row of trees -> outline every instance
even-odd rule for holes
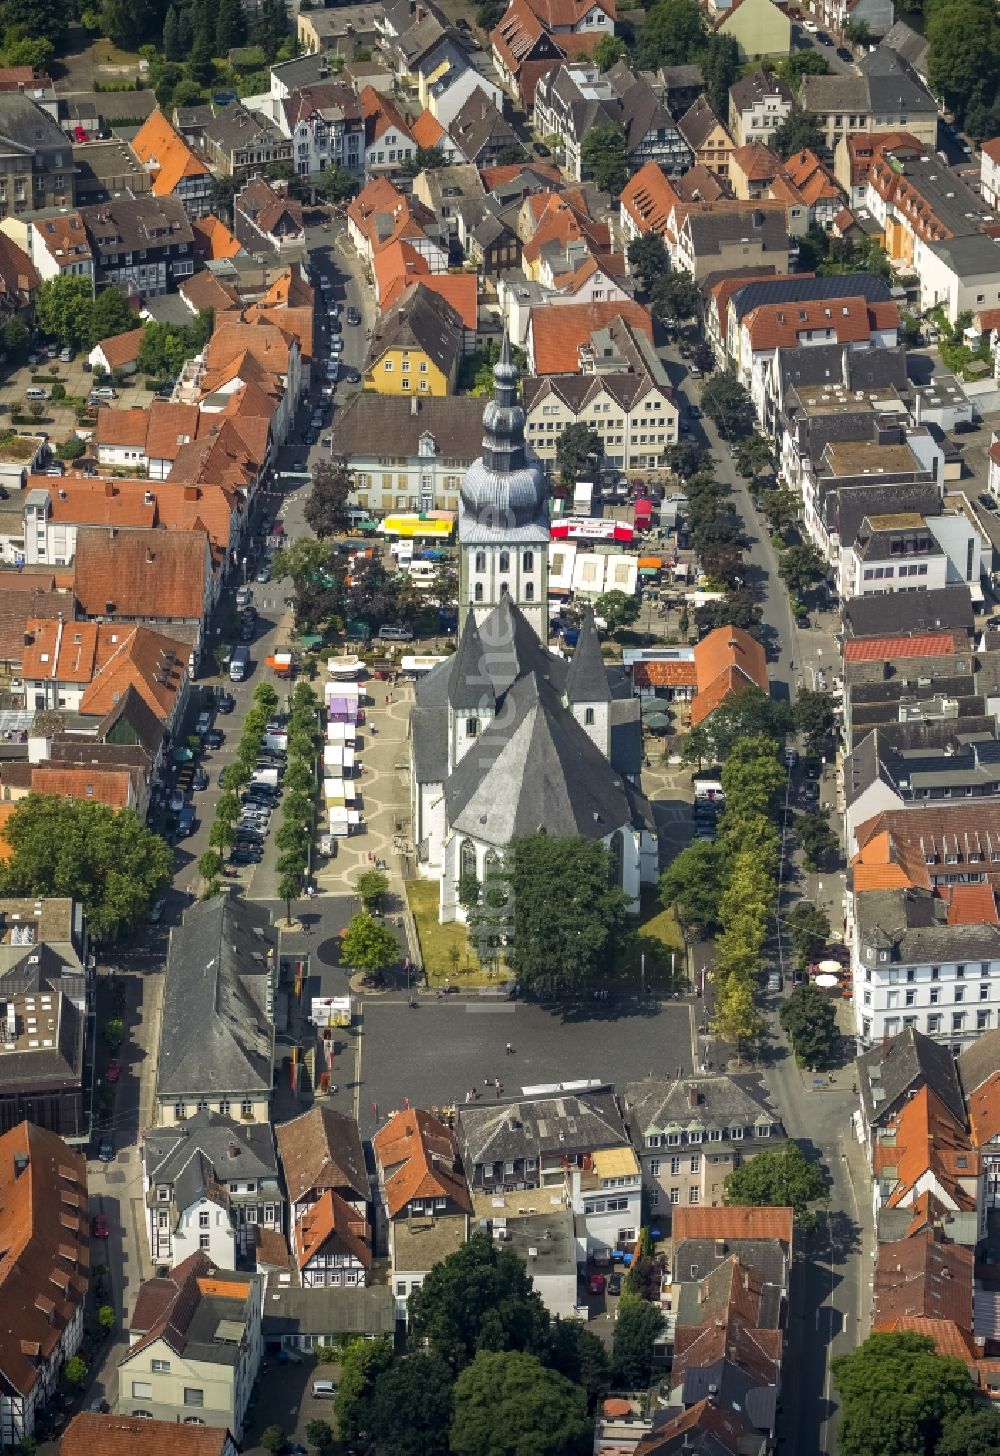
[[[94,297],[91,279],[78,276],[59,276],[42,282],[36,297],[36,319],[39,329],[73,351],[83,348],[88,349],[101,340],[134,329],[137,322],[122,294],[113,286],[106,287]]]
[[[91,935],[99,942],[112,941],[118,934],[142,926],[157,895],[170,881],[174,861],[168,844],[144,824],[132,808],[118,811],[93,801],[61,798],[33,793],[18,805],[3,830],[12,855],[0,868],[0,892],[6,895],[72,898],[83,905]]]
[[[279,897],[285,901],[287,922],[291,925],[291,903],[301,892],[309,861],[315,827],[317,780],[317,754],[320,742],[318,702],[315,692],[307,682],[299,681],[294,689],[287,726],[287,755],[282,806],[282,823],[277,833]]]
[[[267,720],[278,704],[277,694],[270,684],[262,682],[255,688],[253,705],[246,715],[235,758],[224,770],[222,776],[222,792],[218,798],[209,840],[210,848],[198,860],[198,870],[206,885],[205,896],[209,897],[217,893],[224,873],[224,854],[234,845],[240,809],[240,796],[250,783],[256,765]]]
[[[621,1300],[611,1361],[602,1342],[579,1322],[551,1319],[519,1257],[479,1233],[434,1268],[410,1299],[408,1352],[397,1356],[389,1339],[351,1342],[340,1354],[341,1372],[335,1407],[339,1438],[367,1456],[508,1456],[529,1450],[532,1456],[583,1456],[592,1448],[594,1412],[613,1382],[632,1388],[649,1383],[653,1342],[662,1323],[657,1309],[636,1298]]]

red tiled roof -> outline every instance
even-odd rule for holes
[[[952,925],[1000,924],[995,893],[989,884],[960,884],[948,887],[941,887],[940,895],[948,901],[947,924]]]
[[[605,328],[618,318],[643,333],[652,343],[652,322],[647,310],[632,300],[620,302],[598,302],[531,308],[530,324],[535,374],[579,373],[579,346],[588,340],[595,330]]]
[[[445,128],[429,110],[424,109],[410,128],[411,136],[419,148],[433,148],[445,134]]]
[[[601,9],[613,22],[617,17],[616,0],[528,0],[529,7],[551,34],[563,30],[573,30],[593,8]],[[575,29],[571,38],[567,35],[566,39],[577,39]]]
[[[699,1207],[679,1206],[672,1211],[672,1234],[675,1247],[684,1239],[723,1239],[744,1240],[777,1239],[787,1244],[792,1244],[794,1214],[792,1208],[744,1206]]]
[[[33,767],[31,788],[33,792],[55,797],[77,799],[101,804],[117,810],[133,807],[132,776],[128,769],[117,770],[90,765],[80,766],[50,767],[43,764]]]
[[[228,260],[238,255],[242,250],[242,246],[237,238],[220,219],[211,214],[203,218],[192,221],[192,231],[194,235],[194,248],[199,257],[208,261]]]
[[[150,530],[129,530],[112,534],[102,528],[84,527],[78,531],[75,579],[75,593],[84,616],[155,620],[202,621],[205,603],[208,542],[206,533]]]
[[[301,1272],[315,1258],[321,1254],[339,1253],[352,1255],[366,1268],[370,1266],[372,1259],[371,1240],[367,1220],[332,1189],[327,1188],[302,1217],[298,1224],[296,1237],[298,1266]]]
[[[410,1109],[396,1114],[374,1135],[373,1144],[375,1156],[383,1176],[386,1207],[391,1218],[399,1216],[414,1199],[445,1197],[461,1211],[472,1213],[472,1206],[465,1180],[460,1171],[457,1144],[450,1129],[423,1109]]]
[[[731,155],[731,162],[737,166],[748,181],[763,181],[777,176],[783,171],[784,165],[775,151],[759,142],[751,141],[735,149]]]
[[[620,203],[630,215],[642,234],[664,232],[678,199],[673,187],[659,165],[651,161],[638,170],[627,182],[620,195]]]
[[[101,340],[98,345],[109,368],[121,368],[128,364],[137,362],[142,346],[144,332],[141,326],[126,332]],[[109,413],[106,409],[101,411],[102,415]]]
[[[877,1326],[901,1317],[916,1316],[953,1320],[961,1329],[972,1331],[974,1251],[961,1245],[946,1243],[935,1230],[927,1230],[908,1238],[878,1246],[874,1275],[873,1323]]]
[[[209,175],[209,168],[196,155],[177,131],[169,123],[160,110],[156,110],[147,119],[132,140],[131,147],[137,157],[151,172],[151,190],[154,196],[164,196],[172,193],[183,178]]]
[[[765,652],[762,646],[745,631],[734,627],[720,627],[711,632],[694,647],[694,656],[697,690],[691,709],[692,725],[700,724],[730,696],[755,686],[767,693],[769,689]]]
[[[632,671],[633,684],[638,687],[683,686],[695,687],[697,683],[697,675],[693,657],[690,661],[678,662],[635,662]]]
[[[888,661],[916,657],[953,656],[958,649],[958,639],[953,632],[938,632],[908,637],[890,636],[878,638],[850,639],[844,643],[843,654],[845,663],[876,661]]]
[[[150,1456],[225,1456],[231,1437],[226,1427],[197,1426],[171,1421],[164,1421],[87,1411],[81,1411],[71,1420],[59,1442],[59,1456]]]
[[[857,296],[762,305],[750,311],[742,323],[754,351],[795,346],[803,332],[832,331],[840,344],[864,342],[870,339],[873,327],[899,327],[898,307],[890,300],[884,309],[876,311],[863,296]]]
[[[370,145],[378,140],[389,128],[394,127],[404,140],[412,140],[412,135],[407,123],[390,98],[379,93],[371,85],[365,85],[359,94],[359,102],[365,125],[365,134],[366,144]]]
[[[892,1145],[880,1144],[875,1148],[875,1171],[879,1173],[894,1168],[896,1181],[887,1203],[890,1208],[907,1206],[918,1181],[930,1172],[958,1209],[971,1209],[976,1201],[962,1184],[978,1176],[979,1160],[966,1134],[942,1101],[925,1085],[903,1107],[892,1122],[896,1140]]]

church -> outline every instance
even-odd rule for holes
[[[592,613],[587,615],[571,660],[549,650],[547,587],[549,528],[546,491],[541,466],[527,457],[516,367],[506,338],[494,372],[495,393],[484,413],[483,453],[468,469],[461,488],[459,519],[460,581],[459,641],[455,653],[418,683],[410,724],[411,811],[419,874],[440,881],[440,920],[465,919],[457,891],[463,877],[474,876],[485,885],[513,839],[539,832],[601,840],[611,852],[617,880],[638,909],[640,886],[658,879],[657,833],[651,807],[641,790],[642,745],[640,707],[621,669],[605,666]]]

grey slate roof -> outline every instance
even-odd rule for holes
[[[669,1125],[687,1126],[691,1123],[703,1128],[753,1127],[758,1121],[780,1126],[780,1116],[769,1104],[758,1079],[751,1076],[714,1075],[679,1079],[669,1078],[649,1078],[625,1084],[621,1092],[622,1102],[636,1147],[644,1146],[645,1134],[651,1130],[662,1132]],[[697,1094],[697,1105],[692,1105],[692,1094]]]
[[[762,1328],[775,1327],[777,1323],[776,1303],[780,1301],[780,1291],[787,1289],[789,1275],[787,1247],[778,1239],[728,1239],[688,1238],[674,1245],[674,1268],[682,1289],[676,1320],[678,1326],[700,1324],[698,1300],[698,1281],[704,1280],[734,1255],[774,1292],[769,1302],[765,1296],[761,1306]]]
[[[928,244],[929,248],[961,277],[967,279],[974,277],[993,277],[1000,272],[1000,245],[985,233],[973,232],[939,242]]]
[[[262,1334],[265,1341],[302,1336],[355,1335],[370,1337],[381,1335],[394,1337],[396,1328],[395,1302],[392,1290],[386,1285],[356,1288],[310,1288],[280,1287],[272,1281],[265,1296],[262,1320]]]
[[[890,947],[892,962],[907,965],[1000,958],[1000,924],[948,924],[944,916],[947,906],[927,889],[897,890],[873,891],[857,897],[857,920],[859,936],[863,943]]]
[[[277,954],[278,938],[265,909],[222,894],[189,907],[180,926],[172,930],[166,970],[157,1083],[157,1097],[256,1092],[271,1095],[274,1029],[266,1014],[268,953]]]
[[[711,134],[714,128],[723,124],[714,112],[706,97],[702,94],[677,123],[677,130],[690,148],[695,153]]]
[[[877,114],[892,116],[896,111],[913,115],[937,115],[937,104],[905,59],[895,50],[882,44],[862,57],[858,63],[862,76],[867,79],[871,110]]]
[[[767,279],[749,283],[732,295],[731,305],[739,322],[752,310],[758,307],[774,304],[861,296],[870,302],[883,301],[890,298],[889,285],[868,272],[810,278],[798,277],[771,280]]]
[[[928,43],[925,37],[917,33],[904,22],[897,20],[885,35],[881,45],[897,53],[918,75],[922,76],[926,74]]]
[[[482,401],[471,396],[419,397],[408,399],[361,391],[349,401],[337,420],[336,449],[350,462],[353,457],[382,457],[385,453],[386,441],[392,441],[394,455],[415,458],[421,453],[421,442],[428,434],[433,439],[436,457],[469,463],[479,454],[482,441]]]
[[[611,693],[595,622],[593,610],[588,608],[584,616],[576,646],[567,672],[565,686],[566,697],[570,703],[611,703]]]
[[[199,1154],[204,1155],[218,1182],[227,1184],[237,1180],[275,1180],[277,1176],[277,1160],[271,1124],[247,1123],[204,1109],[177,1125],[153,1128],[146,1132],[143,1144],[143,1160],[150,1183],[177,1183],[184,1175],[189,1163]]]
[[[761,67],[736,81],[729,89],[730,101],[737,110],[741,111],[768,97],[777,97],[791,105],[793,99],[792,94],[786,83],[770,71],[766,71]]]
[[[871,1126],[885,1121],[913,1094],[926,1085],[933,1091],[955,1117],[964,1125],[965,1111],[955,1060],[948,1048],[912,1028],[906,1028],[899,1034],[863,1053],[857,1058],[858,1086],[866,1122]]]
[[[761,209],[749,201],[744,208],[723,212],[690,212],[684,224],[690,235],[695,256],[702,257],[720,251],[726,246],[744,239],[761,243],[766,251],[772,251],[787,257],[789,239],[784,213],[774,208]]]
[[[628,1145],[629,1139],[611,1090],[503,1101],[499,1104],[459,1106],[456,1132],[465,1167],[470,1170],[487,1162],[506,1161],[558,1151],[590,1151]]]
[[[67,153],[67,171],[72,171],[69,161],[70,142],[52,116],[24,92],[15,90],[0,93],[0,143],[11,142],[29,156],[48,148],[60,148]]]
[[[415,348],[423,350],[431,361],[446,375],[450,375],[464,351],[464,326],[460,315],[448,302],[418,282],[408,286],[399,300],[376,324],[369,344],[368,363],[369,368],[391,348]]]
[[[957,1060],[957,1071],[966,1099],[991,1076],[1000,1070],[1000,1028],[982,1033],[970,1046],[963,1050]]]
[[[847,74],[839,73],[835,75],[808,75],[802,78],[799,94],[801,105],[805,111],[819,115],[850,112],[866,115],[871,108],[868,78],[851,73]]]
[[[473,164],[487,146],[520,145],[520,141],[515,131],[499,111],[486,93],[477,87],[473,90],[448,127],[449,134],[457,147]]]
[[[471,610],[467,615],[449,676],[448,697],[451,705],[454,709],[492,711],[496,705],[496,695],[488,669],[483,645],[474,614]]]
[[[915,592],[894,592],[875,597],[857,597],[844,602],[843,611],[846,636],[858,638],[901,634],[908,635],[953,628],[963,628],[971,633],[975,627],[969,588],[963,584]]]

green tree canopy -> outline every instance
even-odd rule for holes
[[[592,128],[586,134],[581,145],[580,154],[582,166],[589,172],[599,190],[610,195],[616,195],[621,191],[628,179],[627,142],[624,130],[618,123],[606,123]]]
[[[673,908],[681,925],[703,935],[710,933],[719,923],[720,903],[724,887],[725,863],[722,847],[716,842],[694,841],[678,854],[664,872],[659,882],[659,897],[662,904]]]
[[[670,264],[669,256],[661,235],[653,231],[643,235],[638,235],[628,244],[627,253],[628,265],[636,280],[641,291],[648,292],[654,283],[669,272]]]
[[[360,189],[357,177],[343,166],[336,164],[325,169],[316,180],[316,191],[319,196],[331,202],[341,202],[350,198]]]
[[[798,593],[807,592],[826,576],[827,565],[825,558],[811,541],[789,547],[782,555],[779,562],[779,575],[791,591]]]
[[[623,1293],[619,1303],[614,1330],[612,1363],[615,1383],[627,1389],[645,1389],[652,1383],[654,1342],[663,1325],[663,1318],[658,1306],[635,1294]]]
[[[796,815],[793,828],[797,842],[804,853],[809,871],[829,868],[836,862],[840,852],[840,842],[830,823],[828,811],[823,807],[813,812]]]
[[[790,530],[799,518],[801,507],[800,499],[791,491],[783,488],[776,488],[766,492],[763,497],[763,511],[772,530],[782,534]]]
[[[995,1456],[1000,1449],[1000,1411],[979,1405],[953,1415],[947,1413],[941,1421],[941,1434],[935,1447],[934,1456]]]
[[[801,900],[790,909],[785,917],[797,966],[801,969],[821,954],[828,942],[832,930],[827,913],[809,901]]]
[[[389,890],[388,876],[376,869],[370,869],[359,874],[356,884],[365,911],[373,913],[379,910],[385,900]]]
[[[768,135],[768,143],[782,160],[786,160],[798,152],[806,150],[822,150],[825,146],[825,135],[813,115],[794,105],[792,110],[782,123]]]
[[[810,1069],[817,1069],[826,1066],[832,1058],[839,1035],[833,1003],[828,995],[812,983],[804,983],[795,987],[781,1006],[779,1017],[782,1027],[789,1038],[798,1063]]]
[[[339,1436],[342,1440],[357,1441],[360,1432],[367,1429],[370,1406],[378,1378],[392,1368],[394,1355],[392,1340],[385,1336],[370,1340],[360,1338],[350,1342],[344,1347],[341,1358],[341,1372],[334,1405]]]
[[[558,1317],[552,1323],[550,1344],[545,1363],[585,1390],[591,1410],[610,1388],[611,1369],[608,1355],[603,1343],[597,1336],[575,1320],[563,1320]]]
[[[595,480],[603,462],[604,446],[600,435],[583,422],[577,422],[566,427],[559,438],[556,448],[556,459],[562,484],[573,487],[578,480]]]
[[[832,695],[827,692],[801,689],[792,710],[792,718],[795,726],[805,737],[809,752],[819,755],[829,748],[836,724],[836,707]]]
[[[726,1177],[724,1187],[726,1203],[737,1205],[791,1207],[801,1227],[810,1227],[815,1219],[809,1206],[827,1196],[827,1181],[821,1168],[807,1159],[798,1145],[790,1141],[781,1147],[764,1149],[743,1163]]]
[[[635,594],[629,594],[619,589],[614,589],[599,596],[594,603],[595,614],[607,622],[608,631],[613,633],[634,623],[639,616],[640,604]]]
[[[479,1352],[522,1351],[543,1354],[548,1342],[549,1317],[521,1260],[512,1250],[497,1246],[487,1235],[476,1232],[468,1242],[431,1269],[422,1286],[411,1294],[408,1305],[409,1333],[415,1348],[424,1342],[455,1371],[462,1370]]]
[[[699,310],[701,299],[696,283],[687,272],[677,272],[663,275],[653,281],[651,293],[651,307],[656,316],[666,323],[674,325],[696,316]]]
[[[797,92],[800,82],[805,75],[821,75],[830,73],[828,63],[818,51],[809,47],[794,50],[777,65],[777,73],[793,92]]]
[[[61,345],[76,350],[92,340],[94,305],[91,280],[85,277],[67,275],[47,279],[40,285],[36,297],[36,320],[42,331],[56,338]]]
[[[842,1456],[925,1456],[936,1451],[941,1433],[973,1408],[974,1390],[965,1364],[956,1358],[937,1354],[931,1338],[909,1332],[873,1334],[852,1352],[835,1357],[832,1363],[833,1380],[841,1396],[839,1447]]]
[[[378,1375],[367,1407],[366,1430],[369,1451],[375,1456],[449,1456],[449,1433],[452,1420],[454,1375],[448,1364],[437,1355],[419,1352],[409,1354]]]
[[[741,76],[742,66],[739,45],[734,37],[720,32],[714,32],[708,36],[701,64],[706,94],[715,114],[725,120],[729,113],[729,89]]]
[[[943,98],[946,107],[953,112],[959,125],[965,125],[967,113],[988,111],[1000,88],[1000,30],[995,7],[986,0],[940,0],[928,10],[926,27],[928,80],[933,93]]]
[[[341,942],[343,963],[371,974],[381,973],[398,960],[401,955],[399,945],[389,928],[363,911],[352,919]]]
[[[593,50],[593,58],[602,73],[608,70],[618,62],[627,58],[628,52],[624,41],[621,37],[609,34],[605,34],[600,37]]]
[[[585,992],[611,971],[615,946],[627,922],[628,898],[613,880],[611,855],[599,841],[541,833],[512,840],[508,857],[514,917],[514,940],[507,957],[522,984],[536,994],[560,996]]]
[[[593,1432],[584,1391],[534,1357],[520,1351],[483,1351],[462,1372],[455,1383],[451,1449],[455,1456],[587,1456],[593,1445]]]
[[[321,460],[312,467],[311,487],[304,509],[304,515],[307,523],[316,535],[321,539],[342,534],[348,526],[348,505],[353,486],[353,478],[344,457],[338,456],[329,461]]]
[[[33,793],[20,802],[6,825],[5,834],[13,855],[0,869],[0,886],[5,894],[72,897],[83,904],[91,934],[100,941],[142,923],[156,895],[171,880],[172,854],[165,841],[146,827],[131,808],[117,811],[94,801],[67,799]]]
[[[730,372],[715,374],[705,385],[702,392],[702,406],[705,414],[713,421],[721,437],[732,442],[750,434],[755,429],[756,413],[749,393]]]
[[[642,69],[655,69],[660,66],[674,66],[695,62],[702,53],[708,28],[705,12],[696,0],[658,0],[648,11],[645,22],[638,34],[634,54],[636,65]]]

